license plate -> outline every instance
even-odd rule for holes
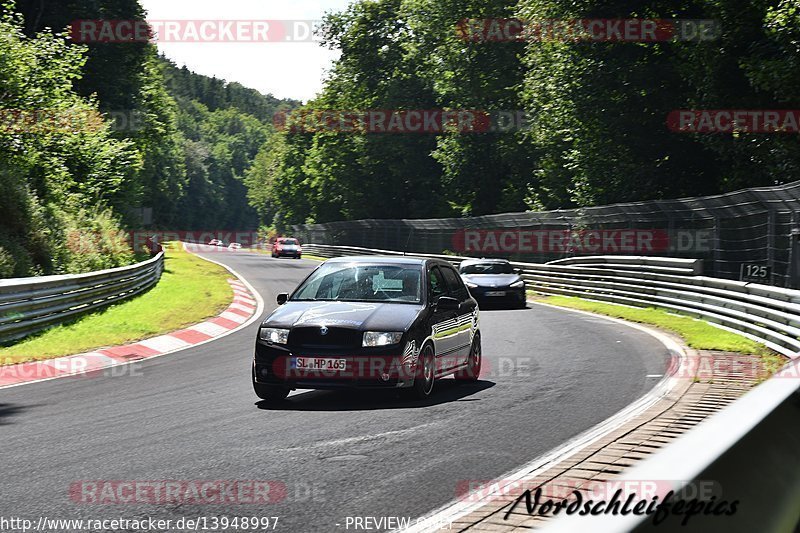
[[[505,296],[507,292],[503,291],[488,291],[484,294],[489,297],[496,296]]]
[[[292,369],[305,370],[342,371],[346,370],[346,359],[323,358],[311,357],[294,357],[291,361],[291,365]]]

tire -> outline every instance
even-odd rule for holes
[[[277,402],[286,399],[286,398],[290,392],[289,388],[278,386],[280,385],[269,385],[255,382],[255,364],[251,373],[253,386],[255,394],[262,400],[270,402]]]
[[[477,382],[480,376],[482,361],[482,351],[480,335],[476,335],[473,340],[468,359],[468,367],[456,375],[456,377],[460,382],[471,383]]]
[[[261,384],[254,381],[253,385],[255,393],[260,399],[269,402],[278,402],[286,399],[290,392],[290,389],[281,386]]]
[[[422,400],[429,398],[431,395],[434,387],[435,361],[435,356],[433,348],[430,344],[426,344],[421,351],[417,365],[417,369],[413,385],[407,390],[407,394],[411,399]]]

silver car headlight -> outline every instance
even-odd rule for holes
[[[402,332],[364,332],[363,336],[362,347],[373,347],[393,345],[399,343],[403,334]]]
[[[514,288],[518,288],[526,286],[524,280],[520,280],[516,282],[515,282],[510,285],[510,287]]]
[[[288,336],[290,330],[286,329],[270,328],[261,328],[259,333],[259,337],[263,340],[271,343],[278,344],[284,344],[284,345],[288,343]]]

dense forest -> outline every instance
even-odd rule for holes
[[[800,147],[796,133],[677,133],[666,126],[669,113],[683,109],[800,109],[800,8],[795,0],[653,0],[621,3],[602,0],[359,0],[344,11],[325,16],[322,44],[340,52],[317,97],[303,105],[175,66],[148,43],[75,44],[68,37],[66,26],[75,19],[145,19],[139,0],[0,0],[0,257],[0,277],[87,271],[133,262],[124,231],[145,227],[175,230],[276,228],[285,231],[290,224],[364,218],[465,216],[508,211],[561,208],[714,193],[800,179]],[[594,18],[711,19],[722,29],[716,39],[648,42],[589,42],[565,39],[533,39],[498,42],[465,38],[463,20],[497,19],[564,20]],[[500,130],[385,133],[294,126],[313,113],[362,113],[371,110],[479,110],[526,115],[526,126]],[[48,124],[46,118],[65,116],[58,127],[20,128],[20,124]]]
[[[145,227],[175,230],[257,228],[259,215],[249,204],[242,178],[272,130],[272,117],[277,111],[294,108],[301,102],[280,100],[234,83],[199,75],[159,57],[154,44],[133,43],[77,45],[68,40],[65,28],[75,19],[144,19],[144,14],[137,0],[0,1],[0,106],[5,112],[0,147],[0,277],[87,271],[130,263],[134,258],[124,232]],[[60,127],[51,127],[43,117],[62,117]],[[26,120],[37,125],[36,129],[20,127]],[[101,117],[98,123],[84,118]]]
[[[257,190],[260,213],[280,225],[348,219],[452,216],[597,205],[617,202],[709,194],[800,179],[800,146],[796,133],[675,133],[666,126],[671,111],[686,109],[799,109],[800,103],[800,5],[796,0],[655,0],[624,2],[593,0],[373,0],[353,3],[346,11],[326,17],[323,43],[342,52],[319,95],[302,109],[301,117],[332,110],[523,110],[530,119],[529,127],[507,132],[423,134],[347,133],[321,127],[287,127],[267,143],[248,177],[251,190]],[[529,21],[632,18],[713,20],[721,31],[714,39],[647,42],[599,42],[562,39],[532,39],[503,42],[466,39],[458,32],[464,19],[514,18]]]

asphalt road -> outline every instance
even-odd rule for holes
[[[489,371],[476,385],[466,385],[443,379],[430,402],[410,403],[390,393],[295,392],[287,405],[269,408],[258,403],[250,385],[250,365],[257,324],[210,343],[130,367],[123,375],[64,379],[0,390],[0,517],[83,519],[280,516],[276,531],[343,531],[348,516],[418,517],[452,500],[462,480],[495,478],[561,444],[632,403],[658,381],[648,375],[664,373],[668,359],[667,350],[645,333],[604,320],[537,306],[526,310],[494,310],[481,313],[485,364]],[[84,503],[70,498],[70,488],[82,480],[273,480],[273,494],[281,501],[264,504],[216,504]],[[219,252],[210,256],[235,268],[261,293],[269,313],[279,292],[291,290],[316,263],[240,252]]]

